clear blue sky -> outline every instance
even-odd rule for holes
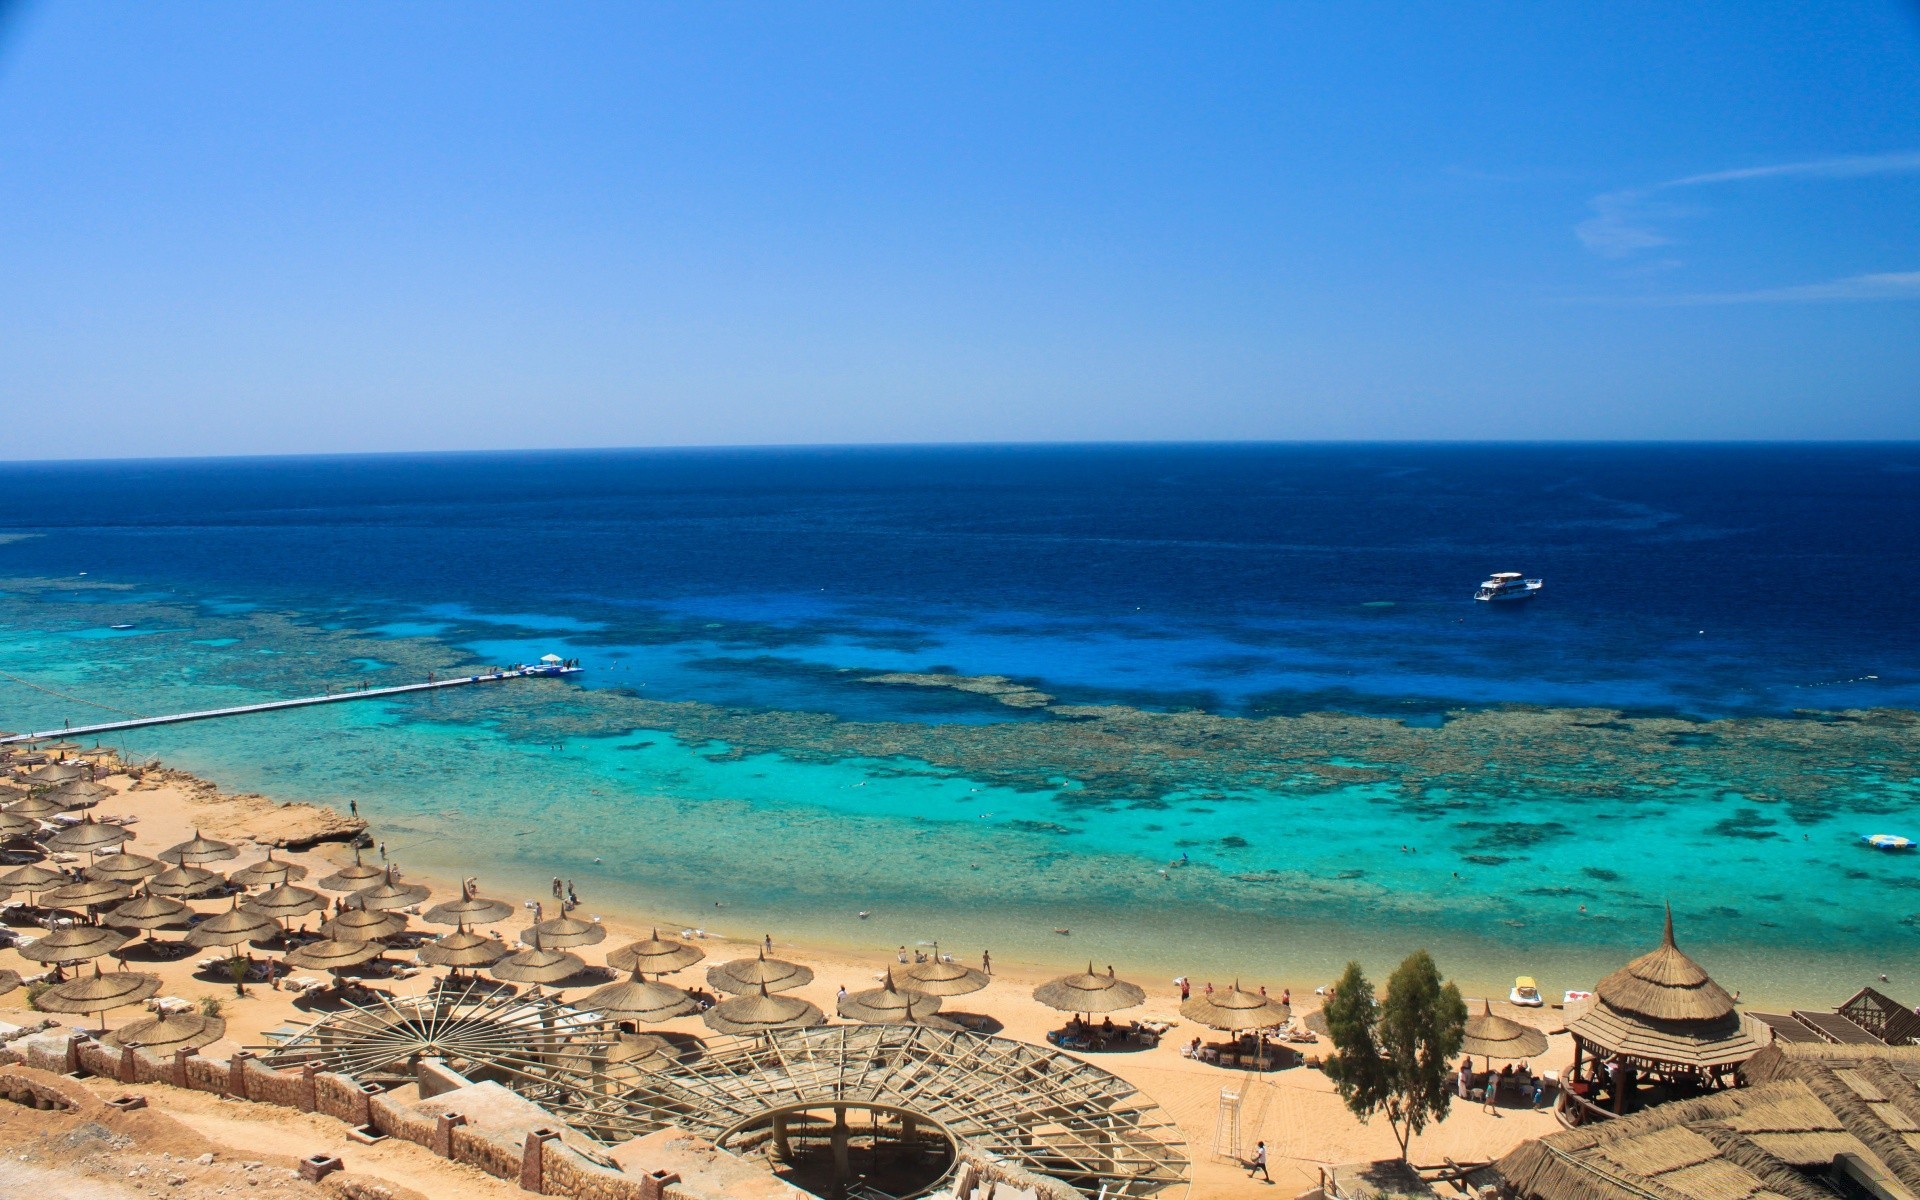
[[[1133,4],[99,4],[47,2],[13,8],[0,39],[0,457],[672,444],[1079,439],[1920,437],[1920,10],[1912,2]]]

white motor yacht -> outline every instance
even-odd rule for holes
[[[1543,588],[1542,579],[1525,579],[1520,572],[1502,572],[1494,574],[1479,587],[1473,598],[1478,601],[1501,603],[1529,600]]]

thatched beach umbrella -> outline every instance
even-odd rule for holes
[[[68,782],[89,779],[91,773],[89,768],[71,764],[52,763],[27,772],[26,779],[35,786],[49,787]]]
[[[370,961],[384,954],[385,947],[375,941],[347,941],[329,939],[307,943],[287,953],[283,959],[288,965],[304,969],[323,970],[335,973]]]
[[[318,881],[318,886],[329,890],[343,892],[356,892],[379,883],[386,876],[383,868],[361,863],[359,848],[355,846],[353,865],[343,867]]]
[[[103,1036],[102,1042],[117,1049],[134,1048],[159,1056],[168,1056],[182,1050],[198,1049],[224,1038],[226,1026],[224,1019],[187,1012],[178,1012],[137,1021]]]
[[[1090,962],[1086,973],[1063,976],[1035,989],[1032,997],[1040,1003],[1062,1012],[1091,1015],[1111,1013],[1140,1005],[1146,1000],[1145,990],[1138,985],[1118,979],[1111,967],[1106,974],[1096,974]]]
[[[146,880],[146,890],[153,894],[178,898],[190,898],[204,895],[222,886],[225,882],[222,876],[198,867],[186,866],[175,866]]]
[[[20,987],[23,981],[18,971],[9,970],[0,970],[0,995],[4,995]]]
[[[32,961],[56,965],[90,960],[116,951],[131,939],[131,935],[100,926],[77,925],[53,931],[19,950],[20,955]]]
[[[103,1029],[105,1025],[104,1014],[111,1009],[141,1002],[157,994],[163,982],[158,975],[128,972],[102,973],[96,962],[93,976],[77,979],[49,988],[38,997],[36,1004],[42,1011],[100,1015]]]
[[[481,935],[462,929],[443,936],[420,947],[415,956],[423,963],[455,969],[469,969],[489,966],[512,954],[511,948],[497,938]]]
[[[242,887],[266,886],[271,887],[298,882],[306,877],[309,869],[302,865],[275,859],[271,847],[264,859],[248,866],[232,872],[228,876],[229,882]]]
[[[755,1033],[776,1029],[818,1026],[826,1022],[826,1016],[818,1006],[796,996],[773,993],[762,983],[751,993],[734,996],[706,1010],[702,1015],[703,1022],[718,1032],[733,1034]]]
[[[1263,1029],[1288,1022],[1292,1014],[1289,1007],[1264,995],[1242,990],[1237,981],[1230,988],[1195,994],[1181,1005],[1180,1011],[1183,1018],[1216,1030],[1235,1032]]]
[[[136,854],[117,853],[97,857],[82,873],[90,879],[132,883],[163,873],[168,868],[156,859]]]
[[[1483,1013],[1467,1019],[1461,1049],[1465,1054],[1510,1061],[1519,1061],[1533,1058],[1545,1052],[1550,1041],[1543,1031],[1499,1015],[1492,1014],[1489,1001],[1483,1000]]]
[[[157,857],[169,863],[181,866],[196,866],[207,862],[229,860],[237,857],[237,850],[231,844],[202,837],[196,828],[193,838],[163,850]]]
[[[350,909],[323,923],[321,929],[325,936],[334,940],[355,942],[374,941],[396,936],[406,931],[408,923],[406,917],[401,913]]]
[[[890,968],[882,986],[840,997],[837,1008],[841,1017],[866,1023],[913,1023],[938,1012],[942,1003],[940,998],[910,989],[897,987]]]
[[[95,854],[111,850],[135,838],[133,832],[121,826],[96,822],[90,816],[79,823],[61,830],[49,838],[46,843],[49,848],[66,852]]]
[[[554,949],[567,949],[597,944],[607,936],[605,927],[599,923],[582,921],[567,915],[541,921],[520,933],[520,942],[528,945],[537,944]]]
[[[696,947],[684,943],[660,938],[656,927],[648,939],[637,941],[610,953],[606,959],[608,967],[620,971],[636,971],[657,975],[671,972],[705,959],[705,952]]]
[[[39,820],[8,811],[0,811],[0,837],[15,837],[35,834],[39,828]]]
[[[573,1002],[575,1007],[598,1012],[610,1020],[627,1021],[659,1022],[693,1011],[697,1006],[692,997],[683,990],[655,981],[647,981],[637,969],[629,979],[604,986]]]
[[[513,909],[511,905],[503,901],[475,896],[469,896],[434,906],[426,912],[424,919],[429,923],[462,926],[494,924],[512,915]]]
[[[536,943],[532,948],[512,955],[493,964],[488,970],[495,978],[509,982],[536,984],[553,984],[569,978],[585,969],[585,961],[577,955],[562,951],[546,950]]]
[[[134,898],[108,912],[102,919],[103,923],[114,928],[125,929],[129,928],[150,931],[171,926],[176,927],[189,924],[195,914],[191,908],[175,899],[145,894]]]
[[[114,791],[90,780],[80,779],[57,785],[49,793],[50,797],[73,808],[96,804],[106,798],[115,795]]]
[[[40,896],[40,904],[45,907],[64,908],[98,907],[130,898],[133,893],[129,885],[115,881],[80,879],[47,891]]]
[[[28,864],[0,876],[0,890],[11,892],[39,893],[62,885],[72,879],[68,875],[34,864]]]
[[[947,997],[973,993],[986,987],[991,980],[984,972],[936,957],[928,962],[915,964],[902,973],[906,985],[924,994]]]
[[[715,990],[744,995],[754,993],[763,988],[770,992],[780,992],[804,986],[813,980],[814,972],[806,966],[768,957],[763,948],[756,958],[737,959],[708,968],[707,981]]]
[[[82,749],[81,745],[66,739],[62,739],[49,743],[43,743],[37,748],[51,753],[62,754],[72,753]]]
[[[381,882],[353,893],[347,899],[348,905],[374,911],[384,911],[411,907],[428,898],[430,890],[425,886],[396,883],[390,866],[385,871]]]
[[[67,811],[67,806],[46,795],[36,795],[8,804],[4,811],[9,814],[37,822],[50,821],[55,815]]]
[[[234,948],[245,942],[276,936],[281,929],[274,920],[264,914],[239,907],[237,898],[231,908],[195,925],[187,934],[186,941],[195,946],[214,948]]]

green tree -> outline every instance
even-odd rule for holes
[[[1385,1113],[1405,1160],[1411,1138],[1448,1113],[1451,1099],[1451,1064],[1461,1047],[1467,1013],[1456,985],[1443,981],[1430,954],[1422,950],[1408,957],[1390,977],[1385,1001],[1375,1005],[1373,989],[1357,962],[1349,964],[1325,1010],[1335,1052],[1325,1067],[1348,1107],[1364,1122],[1376,1113]]]

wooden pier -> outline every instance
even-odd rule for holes
[[[345,690],[341,692],[171,715],[137,718],[0,737],[0,745],[99,735],[140,728],[326,704],[402,695],[475,684],[526,678],[559,677],[578,673],[583,669],[577,666],[536,664],[532,666],[396,686]]]

